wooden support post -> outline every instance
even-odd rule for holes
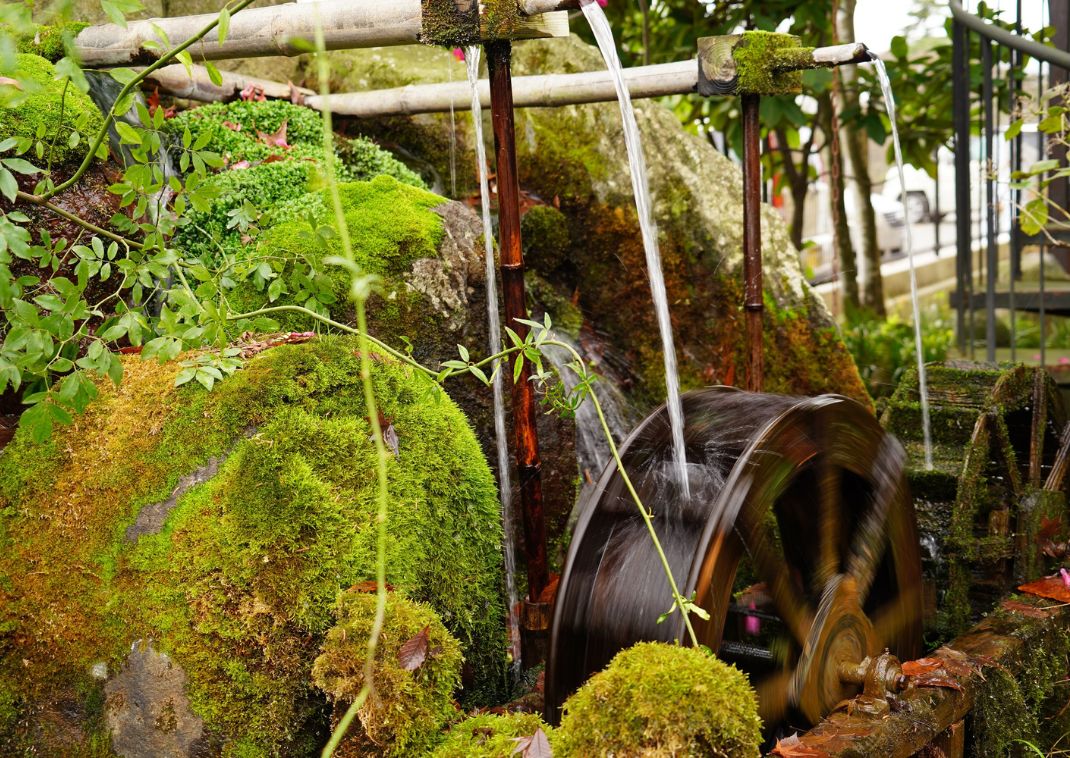
[[[525,634],[522,639],[524,664],[529,667],[545,660],[550,612],[539,599],[548,582],[545,518],[544,514],[534,391],[527,362],[512,387],[512,396],[515,454],[518,471],[527,568],[528,594],[521,617]],[[501,273],[506,324],[524,338],[529,328],[517,320],[527,318],[520,222],[519,188],[517,170],[511,75],[511,43],[506,40],[486,44],[491,91],[492,121],[495,142],[499,213]]]

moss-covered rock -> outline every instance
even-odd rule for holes
[[[519,739],[531,737],[541,728],[552,744],[554,731],[537,714],[516,712],[503,714],[482,714],[471,717],[453,726],[442,743],[431,753],[431,758],[502,758],[514,755],[517,751]]]
[[[653,758],[681,755],[726,758],[756,758],[761,740],[761,722],[757,713],[757,698],[743,673],[698,649],[659,643],[640,643],[618,654],[605,670],[595,675],[566,701],[561,725],[556,732],[555,753],[562,756],[614,755]]]
[[[14,137],[31,143],[41,141],[44,157],[36,162],[40,165],[60,164],[84,159],[92,138],[103,125],[103,118],[91,99],[72,84],[65,84],[57,79],[54,67],[48,60],[36,54],[18,54],[14,77],[19,83],[19,87],[0,87],[0,141]]]
[[[86,413],[41,445],[20,433],[0,458],[0,681],[10,680],[27,703],[20,739],[35,741],[33,728],[62,702],[83,702],[97,670],[120,671],[135,640],[147,640],[186,674],[190,710],[203,721],[204,739],[231,754],[313,754],[322,744],[330,707],[312,683],[311,667],[334,620],[333,610],[338,590],[374,577],[375,463],[359,379],[356,341],[349,338],[321,338],[308,344],[279,347],[259,354],[211,393],[194,386],[173,387],[177,366],[128,360],[121,388],[105,387]],[[381,409],[398,436],[398,454],[389,461],[388,580],[400,593],[431,606],[460,643],[474,675],[464,700],[483,703],[500,694],[505,668],[499,510],[493,479],[465,417],[432,385],[402,366],[376,358],[372,377]],[[74,754],[70,745],[43,746],[58,754]]]
[[[453,697],[460,683],[462,657],[459,646],[430,607],[390,593],[387,600],[383,626],[378,642],[372,677],[375,695],[367,698],[358,710],[359,722],[340,747],[342,754],[404,756],[424,754],[440,740],[442,729],[457,712]],[[327,635],[313,669],[313,677],[318,687],[327,693],[335,704],[336,715],[340,718],[365,685],[364,671],[366,650],[376,612],[377,596],[372,592],[350,591],[339,596],[335,614],[336,622]],[[406,661],[401,660],[406,646],[411,648]]]
[[[647,408],[664,399],[663,364],[617,104],[611,103],[553,108],[520,109],[515,113],[520,184],[528,194],[556,202],[566,219],[569,244],[561,261],[551,257],[545,270],[535,256],[531,268],[560,291],[572,295],[590,328],[603,335],[633,376],[629,396]],[[745,363],[742,297],[742,188],[740,171],[706,142],[685,132],[671,111],[651,101],[634,104],[643,136],[684,389],[715,383],[742,384]],[[776,307],[766,314],[766,389],[804,395],[836,391],[869,403],[857,371],[825,306],[807,284],[784,222],[771,207],[762,206],[762,235],[767,301]],[[464,79],[464,67],[443,50],[420,49],[333,52],[333,88],[346,91],[402,86],[419,81]],[[463,117],[452,127],[448,115],[356,121],[350,126],[379,140],[398,142],[436,178],[450,176],[450,137],[456,132],[460,155],[472,154],[471,130]],[[529,41],[514,44],[513,71],[518,75],[554,72],[570,73],[604,69],[597,50],[574,39]],[[477,186],[468,161],[458,161],[458,194],[469,195]]]

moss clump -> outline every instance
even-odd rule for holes
[[[470,3],[468,10],[462,12],[454,0],[422,0],[422,23],[420,41],[428,45],[446,47],[463,47],[481,42],[479,8],[479,3]]]
[[[16,52],[40,56],[53,63],[57,61],[66,55],[66,43],[74,38],[90,24],[83,22],[71,22],[66,24],[50,25],[33,24],[31,29],[16,35]],[[0,33],[6,32],[11,33],[11,28],[4,24],[0,24]]]
[[[230,751],[240,746],[254,754],[312,755],[328,719],[327,706],[311,682],[312,664],[333,621],[338,590],[374,577],[376,488],[375,463],[360,381],[356,340],[323,337],[314,342],[266,350],[209,394],[198,387],[173,388],[176,366],[129,360],[121,388],[105,387],[86,413],[41,446],[20,433],[0,459],[0,540],[18,550],[0,549],[0,624],[15,626],[0,641],[0,672],[12,672],[19,693],[34,703],[79,697],[91,667],[100,660],[119,670],[134,639],[149,639],[187,673],[191,708]],[[376,397],[399,438],[399,453],[389,461],[388,580],[398,591],[433,608],[464,650],[474,674],[465,701],[486,702],[499,696],[505,676],[500,519],[493,479],[465,417],[436,388],[403,366],[377,358],[372,375]],[[156,530],[140,526],[145,508],[171,499],[180,478],[201,471],[214,459],[217,467],[179,496]],[[47,566],[77,567],[61,572],[32,569]]]
[[[42,162],[61,163],[83,160],[90,143],[88,137],[95,134],[103,125],[102,116],[90,98],[75,87],[57,80],[54,66],[43,57],[29,54],[19,54],[14,75],[22,89],[4,87],[0,92],[0,141],[13,137],[29,141],[42,140],[45,157]],[[82,137],[72,146],[72,137],[76,133]]]
[[[581,756],[610,753],[623,756],[717,756],[729,758],[757,756],[761,738],[761,722],[758,716],[756,696],[742,672],[697,649],[657,643],[640,643],[618,654],[605,670],[595,675],[566,701],[555,747],[563,756]]]
[[[567,217],[559,210],[551,206],[533,206],[522,218],[521,225],[526,267],[544,274],[550,274],[566,262],[570,244],[569,223]]]
[[[786,34],[758,31],[744,32],[733,51],[738,79],[737,90],[739,94],[753,94],[767,96],[800,93],[802,86],[800,71],[777,71],[777,64],[791,66],[794,61],[781,59],[784,54],[797,55],[800,50],[798,37]]]
[[[400,279],[417,259],[436,257],[444,234],[443,218],[431,210],[446,202],[444,198],[381,175],[372,181],[343,184],[339,188],[355,261],[364,271],[383,277],[386,296],[377,300],[378,305],[387,308],[379,317],[397,324],[416,295],[409,292]],[[326,191],[306,195],[276,210],[276,218],[282,221],[263,232],[256,255],[275,258],[271,266],[284,281],[290,281],[296,269],[307,276],[327,277],[322,285],[330,294],[320,301],[334,317],[348,321],[349,309],[347,297],[349,278],[338,269],[327,270],[322,262],[325,257],[342,253],[337,233],[326,239],[316,231],[321,227],[336,228],[334,214],[330,212]],[[244,311],[252,310],[268,303],[268,294],[248,282],[235,290],[232,297],[233,308]],[[313,325],[307,317],[283,315],[281,321],[288,328],[308,328]],[[287,290],[275,303],[305,303],[305,298]]]
[[[422,755],[439,740],[441,730],[456,712],[452,697],[460,684],[461,648],[430,607],[390,593],[387,600],[384,622],[377,648],[373,673],[375,695],[367,698],[358,712],[361,733],[346,738],[350,747],[370,742],[376,752],[390,756]],[[374,593],[351,591],[339,595],[336,611],[337,622],[328,633],[313,668],[314,682],[336,703],[336,714],[340,717],[364,686],[366,647],[375,615],[377,599]],[[399,659],[403,646],[424,634],[426,633],[426,659],[412,671],[404,668]]]
[[[552,742],[555,731],[536,714],[528,713],[509,713],[501,715],[483,714],[471,717],[451,727],[444,742],[431,754],[431,758],[500,758],[513,755],[517,747],[517,739],[533,736],[540,728]]]

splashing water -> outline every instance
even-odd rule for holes
[[[520,671],[519,601],[516,585],[516,558],[515,551],[516,521],[512,501],[511,471],[506,430],[502,371],[496,368],[492,380],[495,430],[500,494],[504,532],[504,555],[513,667],[514,674]],[[469,46],[464,53],[472,97],[471,109],[477,154],[485,248],[485,263],[489,348],[492,354],[501,349],[501,330],[498,303],[493,230],[491,218],[487,160],[483,134],[482,115],[478,85],[481,50],[480,46]]]
[[[912,309],[914,326],[920,401],[923,430],[925,465],[929,471],[933,468],[931,429],[926,369],[924,359],[919,300],[911,227],[909,213],[904,213],[905,242],[909,268]],[[877,71],[891,126],[894,150],[898,173],[901,195],[906,196],[904,164],[896,121],[896,106],[889,79],[884,62],[872,52],[870,56]]]
[[[653,213],[645,157],[629,91],[623,79],[623,73],[608,20],[597,0],[581,0],[581,8],[590,26],[614,83],[622,116],[634,195],[642,234],[649,279],[663,348],[667,402],[671,428],[674,465],[685,499],[690,497],[684,437],[684,420],[680,398],[679,383],[667,294],[662,269],[657,228]]]

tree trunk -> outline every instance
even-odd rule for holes
[[[856,259],[850,237],[845,205],[843,181],[843,165],[838,132],[838,121],[831,92],[827,91],[819,96],[819,118],[829,141],[829,197],[833,228],[833,246],[840,268],[839,275],[845,315],[849,316],[859,311],[860,303]]]
[[[881,269],[881,255],[877,234],[876,215],[871,199],[873,184],[869,171],[868,150],[868,137],[863,130],[856,128],[843,129],[843,138],[847,148],[848,163],[853,180],[852,189],[855,193],[855,205],[860,210],[862,226],[862,257],[864,264],[861,274],[861,301],[863,306],[881,317],[886,316]],[[851,65],[836,70],[834,74],[842,77],[842,102],[844,110],[859,111],[859,89],[857,69]],[[854,20],[856,0],[842,0],[836,23],[836,32],[839,40],[851,40],[855,39]]]

